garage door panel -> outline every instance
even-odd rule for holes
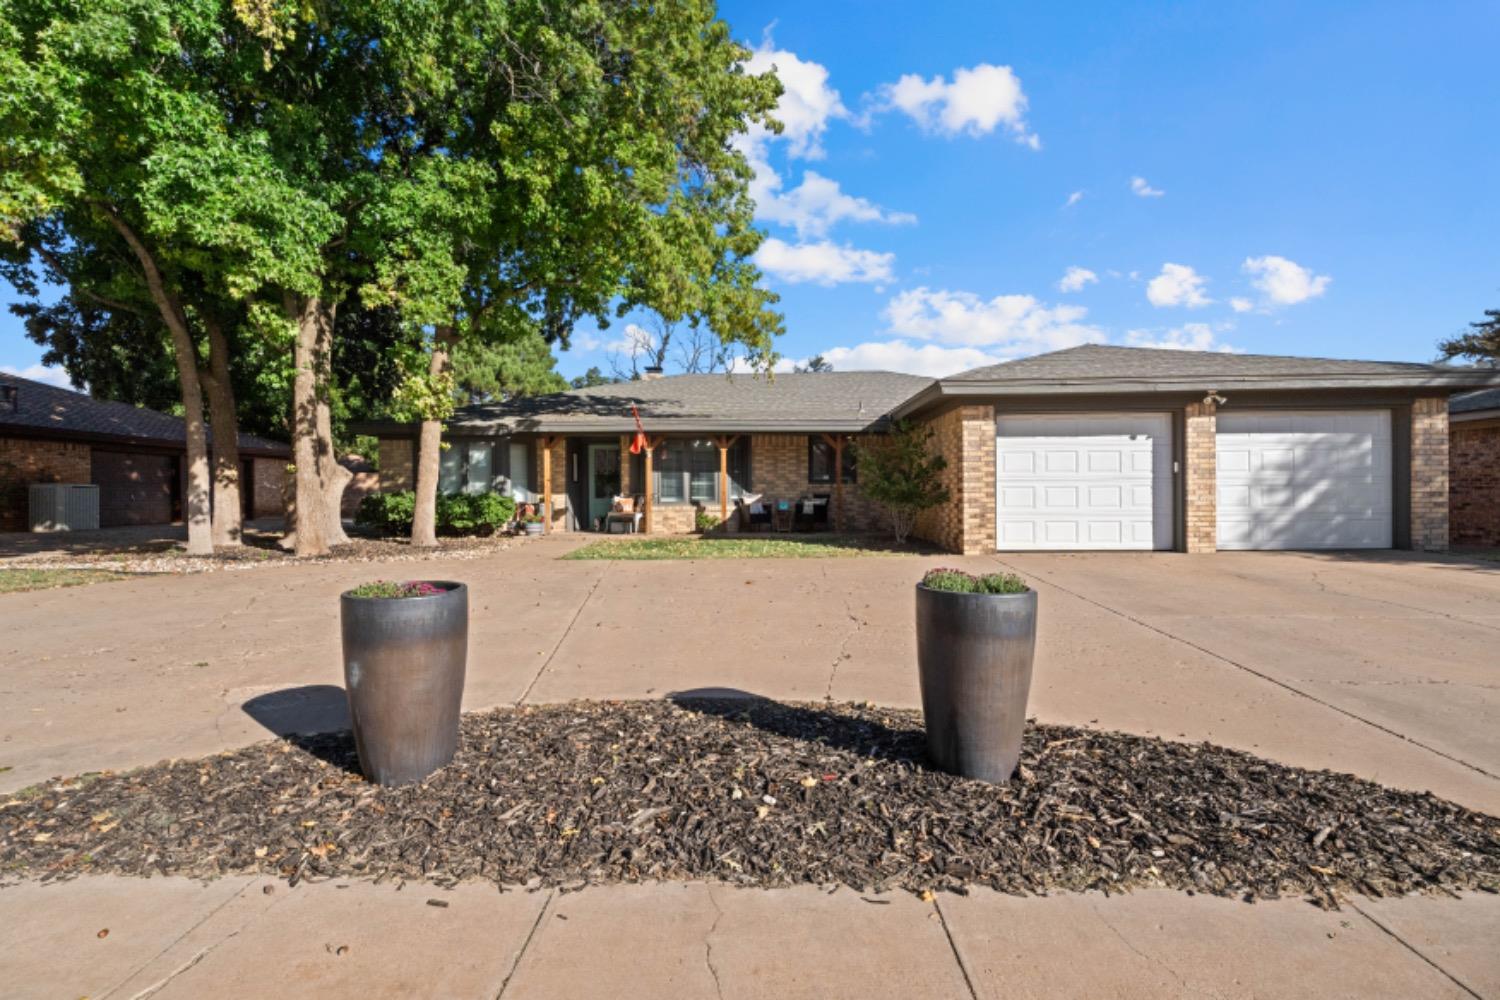
[[[1171,419],[1165,414],[1103,414],[1086,416],[1060,415],[1001,416],[997,421],[997,546],[1002,549],[1133,549],[1171,548],[1172,537]]]
[[[1218,546],[1227,549],[1308,549],[1388,547],[1392,544],[1390,413],[1383,410],[1357,411],[1288,411],[1253,413],[1221,413],[1218,417],[1217,457]]]

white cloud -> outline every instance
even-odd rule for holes
[[[1248,312],[1253,308],[1253,304],[1249,299],[1241,297],[1234,297],[1228,300],[1230,305],[1235,312],[1240,313]]]
[[[937,377],[942,377],[970,369],[994,364],[1003,359],[976,348],[966,347],[944,347],[934,344],[913,344],[905,340],[865,342],[851,347],[835,347],[821,352],[823,357],[839,371],[882,370]]]
[[[1000,295],[986,301],[969,292],[918,288],[900,293],[890,301],[884,314],[893,333],[965,347],[983,348],[996,357],[1015,356],[1105,340],[1101,329],[1082,322],[1088,311],[1083,307],[1067,305],[1047,307],[1030,295]]]
[[[1186,323],[1181,326],[1164,330],[1150,330],[1140,329],[1128,331],[1125,339],[1128,346],[1151,348],[1200,351],[1211,351],[1223,353],[1240,353],[1240,349],[1229,345],[1218,343],[1215,329],[1206,323]],[[1232,329],[1232,325],[1225,325],[1222,329]]]
[[[1311,271],[1286,258],[1274,255],[1253,258],[1247,258],[1242,265],[1243,272],[1256,276],[1251,284],[1262,292],[1267,303],[1273,306],[1297,304],[1322,295],[1332,279],[1325,275],[1314,275]]]
[[[1204,294],[1203,288],[1207,280],[1197,274],[1191,266],[1165,262],[1160,273],[1147,284],[1147,298],[1155,307],[1182,306],[1196,308],[1208,305],[1213,301]]]
[[[45,366],[41,364],[32,364],[23,369],[8,365],[0,366],[0,372],[26,379],[69,390],[78,391],[73,385],[70,378],[63,369]]]
[[[1077,266],[1069,266],[1064,275],[1057,283],[1057,288],[1063,292],[1076,292],[1081,290],[1090,283],[1097,283],[1099,279],[1096,273],[1091,270]]]
[[[763,242],[754,257],[755,264],[767,272],[783,280],[794,283],[811,282],[826,286],[849,282],[875,283],[892,280],[895,255],[838,245],[826,240],[814,243],[790,244],[772,236]]]
[[[1069,194],[1063,207],[1065,209],[1072,208],[1083,199],[1085,192],[1080,189]]]
[[[1160,197],[1165,194],[1164,190],[1156,189],[1150,186],[1146,179],[1139,176],[1134,176],[1130,182],[1130,187],[1133,193],[1140,197]]]
[[[768,168],[764,174],[757,168],[755,197],[758,218],[793,227],[799,237],[824,236],[833,224],[846,220],[860,222],[880,222],[890,224],[914,224],[918,219],[911,213],[887,211],[866,199],[845,194],[838,183],[814,171],[806,171],[799,187],[780,193],[781,178]]]
[[[917,74],[904,74],[896,83],[885,85],[880,92],[881,107],[901,109],[925,130],[952,136],[963,134],[978,136],[988,134],[1003,125],[1017,141],[1033,149],[1040,149],[1040,139],[1029,130],[1025,118],[1028,102],[1019,79],[1010,66],[980,65],[955,70],[950,83],[941,74],[928,80]]]
[[[746,71],[755,75],[774,72],[784,88],[773,115],[784,127],[779,136],[788,142],[790,156],[817,159],[823,156],[822,137],[830,120],[850,116],[838,91],[828,85],[829,72],[822,64],[802,59],[792,52],[776,48],[768,32],[745,65]],[[750,137],[751,142],[760,142],[772,133],[758,128]]]

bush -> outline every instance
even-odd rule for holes
[[[695,528],[700,533],[707,534],[717,528],[721,523],[720,519],[699,508],[695,515]]]
[[[959,570],[942,568],[929,571],[921,582],[927,589],[958,593],[997,594],[1024,594],[1029,588],[1021,577],[1013,574],[999,573],[976,575]]]
[[[495,493],[473,494],[438,494],[436,509],[436,526],[439,533],[450,535],[490,535],[510,522],[516,512],[514,499]],[[385,534],[397,535],[410,534],[415,511],[415,494],[409,490],[404,492],[372,494],[362,500],[356,516],[356,523]]]
[[[909,423],[898,422],[889,433],[855,445],[862,491],[867,497],[883,506],[890,516],[895,542],[902,545],[914,526],[917,517],[922,511],[948,502],[951,494],[944,484],[942,474],[948,464],[942,455],[928,452],[935,432]]]
[[[362,499],[355,517],[356,523],[385,534],[410,534],[414,515],[415,495],[412,491],[368,494]]]

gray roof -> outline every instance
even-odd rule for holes
[[[86,394],[0,372],[0,385],[15,388],[15,410],[10,409],[9,400],[0,400],[0,435],[8,430],[40,432],[49,437],[103,439],[137,443],[185,446],[185,423],[182,418],[125,403],[94,399]],[[288,454],[288,446],[258,436],[241,433],[238,440],[242,450]]]
[[[1449,403],[1450,414],[1471,413],[1492,410],[1500,410],[1500,388],[1452,396]]]
[[[701,431],[859,431],[879,425],[895,407],[934,381],[930,378],[886,372],[779,373],[772,377],[743,374],[680,375],[611,384],[561,393],[461,407],[447,423],[453,430],[492,433],[535,431],[551,433],[621,433],[635,430],[631,404],[636,406],[648,433],[660,430]]]
[[[1404,362],[1385,362],[1095,345],[1085,345],[963,372],[942,380],[899,408],[896,416],[904,416],[942,399],[966,396],[1178,392],[1237,389],[1411,389],[1428,388],[1451,391],[1500,384],[1500,370]]]

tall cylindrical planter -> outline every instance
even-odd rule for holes
[[[1016,594],[959,593],[935,590],[916,585],[916,617],[920,681],[928,754],[932,764],[947,772],[995,783],[1009,782],[1018,763],[1032,672],[1036,629],[1037,596],[1034,590]]]
[[[468,590],[463,583],[431,581],[442,592],[428,596],[391,598],[340,597],[345,680],[354,733],[362,770],[370,781],[392,786],[419,781],[450,761],[456,752],[466,665],[468,626]]]

